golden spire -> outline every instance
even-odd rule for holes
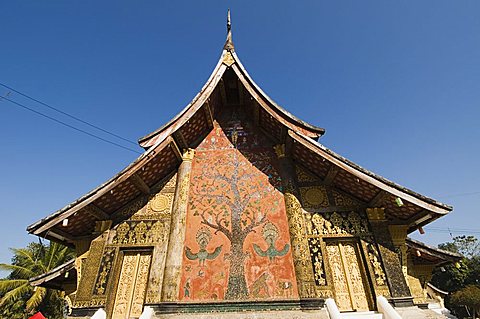
[[[230,9],[228,9],[227,16],[227,33],[231,32],[231,18]]]
[[[224,49],[228,51],[234,51],[234,47],[232,39],[231,26],[231,20],[230,9],[228,9],[227,18],[227,37],[226,42],[224,46]]]

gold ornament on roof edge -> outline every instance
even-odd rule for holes
[[[231,53],[229,52],[227,52],[223,58],[223,63],[230,67],[231,65],[235,63],[235,61]]]

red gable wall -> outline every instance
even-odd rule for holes
[[[244,118],[243,113],[227,108],[214,128],[196,150],[192,169],[188,211],[186,221],[186,237],[179,299],[186,301],[273,299],[285,299],[298,298],[297,288],[291,252],[289,233],[280,179],[275,166],[276,158],[270,142],[254,130],[250,122]]]

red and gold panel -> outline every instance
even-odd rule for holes
[[[275,157],[271,144],[260,135],[255,133],[250,122],[245,120],[244,114],[238,114],[235,108],[230,113],[224,114],[223,121],[217,124],[197,149],[193,162],[189,198],[189,204],[186,221],[186,234],[179,299],[183,301],[248,300],[282,299],[298,298],[297,288],[290,244],[289,231],[280,180],[274,161]]]

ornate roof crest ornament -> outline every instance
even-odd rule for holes
[[[226,42],[224,46],[224,49],[231,52],[234,52],[234,45],[232,39],[231,24],[231,20],[230,9],[228,9],[227,18],[227,38]]]

